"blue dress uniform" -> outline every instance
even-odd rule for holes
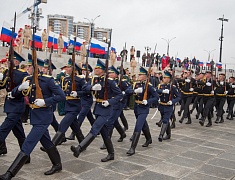
[[[166,139],[170,139],[171,135],[170,119],[172,114],[174,110],[174,104],[180,101],[181,97],[181,95],[177,88],[173,84],[167,83],[169,84],[159,84],[157,90],[157,91],[159,95],[159,104],[158,108],[161,115],[162,121],[163,125],[162,123],[160,134],[158,140],[161,142]],[[167,71],[165,71],[163,75],[163,78],[171,78],[171,74]],[[163,138],[165,131],[167,135],[165,138]],[[168,90],[168,93],[165,93],[166,90]]]
[[[72,91],[72,80],[71,75],[67,75],[63,80],[62,78],[62,85],[61,83],[62,89],[66,96],[65,109],[65,113],[66,113],[64,117],[61,121],[57,132],[53,138],[52,141],[56,147],[59,143],[60,143],[65,134],[65,133],[69,127],[69,125],[74,132],[79,142],[81,142],[84,138],[82,134],[81,133],[80,126],[77,120],[77,117],[80,112],[81,108],[81,103],[80,94],[83,93],[82,90],[82,86],[86,83],[84,78],[82,77],[84,76],[77,75],[73,78],[75,78],[76,88],[75,92]],[[70,67],[72,62],[71,58],[68,62],[68,67]],[[75,64],[77,70],[79,70],[79,68],[77,64]],[[76,93],[75,96],[71,94]]]
[[[92,126],[92,127],[89,133],[85,138],[77,147],[73,146],[71,146],[71,151],[73,151],[75,157],[78,157],[82,151],[84,151],[95,138],[99,132],[101,133],[102,137],[107,148],[108,154],[108,156],[100,161],[104,162],[115,159],[114,158],[114,151],[111,139],[107,128],[105,124],[108,120],[109,119],[111,110],[113,105],[117,103],[121,100],[123,96],[121,91],[114,79],[108,79],[108,84],[107,88],[108,92],[108,100],[104,100],[104,93],[105,91],[104,86],[105,78],[103,75],[98,77],[93,77],[92,81],[91,82],[86,84],[83,88],[85,91],[94,90],[93,92],[96,99],[96,102],[93,113],[96,117],[96,120]],[[102,74],[105,69],[105,65],[102,61],[98,59],[97,62],[96,68],[97,68],[96,72],[102,72]],[[96,87],[100,87],[98,89],[94,88]]]
[[[146,141],[143,147],[147,147],[148,145],[152,143],[152,140],[148,124],[146,120],[147,117],[149,113],[150,106],[152,103],[156,103],[158,100],[158,95],[155,90],[153,86],[149,83],[148,85],[147,83],[148,89],[147,96],[147,100],[144,100],[144,90],[146,86],[146,82],[144,81],[140,81],[135,83],[134,82],[132,92],[135,93],[135,100],[134,111],[136,119],[136,122],[134,132],[132,138],[132,142],[131,147],[127,153],[128,155],[132,155],[135,154],[135,149],[137,145],[140,136],[141,130],[142,130],[146,138]],[[147,75],[148,73],[142,66],[140,69],[139,75]],[[142,89],[142,92],[138,91],[139,89]]]
[[[25,135],[21,120],[21,116],[24,112],[25,110],[25,106],[23,97],[18,97],[13,99],[6,96],[4,106],[4,111],[7,115],[7,116],[4,121],[0,127],[0,155],[3,154],[7,154],[7,148],[5,142],[6,138],[12,129],[13,133],[17,139],[20,147],[21,147],[24,141],[25,137]],[[15,66],[13,72],[13,81],[15,86],[18,86],[23,81],[24,77],[28,76],[27,72],[21,69],[19,69],[19,66]],[[6,88],[6,91],[9,92],[9,84],[11,80],[7,77],[8,70],[6,69],[3,75],[3,78],[1,82],[0,80],[0,87],[1,89]],[[24,60],[25,59],[15,52],[14,53],[14,59],[20,61],[18,62],[26,61]]]
[[[235,79],[234,77],[230,77],[229,80],[229,88],[227,89],[228,93],[227,92],[227,97],[228,111],[229,109],[226,119],[233,120],[233,109],[235,102]]]
[[[41,89],[43,95],[43,99],[36,99],[36,93],[35,84],[32,84],[33,76],[26,77],[24,82],[19,86],[15,88],[12,92],[12,96],[16,98],[22,97],[22,94],[29,97],[30,107],[30,121],[32,128],[24,142],[20,151],[15,160],[7,171],[4,175],[0,176],[0,179],[10,179],[15,176],[27,160],[29,156],[39,141],[40,141],[44,148],[45,148],[48,155],[53,165],[51,169],[43,174],[50,175],[61,170],[62,170],[61,160],[59,153],[50,138],[48,130],[48,126],[50,125],[53,120],[53,112],[52,105],[57,102],[65,100],[65,96],[63,92],[59,86],[55,84],[54,78],[50,76],[46,75],[39,74],[38,77],[39,85]],[[20,91],[22,85],[25,90]],[[26,88],[25,85],[29,82],[28,86]]]

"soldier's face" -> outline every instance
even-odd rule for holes
[[[32,75],[33,71],[33,66],[31,65],[29,65],[27,71],[29,75]]]
[[[48,68],[47,67],[43,67],[42,70],[43,74],[47,74],[48,70]]]
[[[15,59],[14,60],[14,64],[15,66],[19,66],[20,63],[21,62]]]
[[[71,67],[67,67],[66,70],[66,74],[67,74],[71,75],[72,71],[72,68]]]
[[[219,75],[219,79],[220,81],[224,81],[225,77],[224,75]]]
[[[138,76],[138,80],[141,81],[145,81],[147,77],[148,76],[142,74]]]
[[[168,84],[170,82],[170,78],[168,77],[163,77],[163,82],[164,84]]]
[[[109,73],[109,77],[114,79],[117,78],[117,74],[112,72],[113,73]]]
[[[103,75],[104,71],[100,68],[95,68],[94,73],[95,75],[99,76]]]

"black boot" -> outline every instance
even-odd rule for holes
[[[113,145],[110,137],[108,140],[107,138],[104,142],[105,145],[107,149],[108,153],[107,157],[103,158],[102,160],[101,158],[101,162],[106,162],[112,160],[114,160],[114,150]]]
[[[167,140],[171,138],[171,129],[170,124],[169,122],[166,130],[166,136],[162,138],[164,139],[162,140]]]
[[[224,122],[223,115],[221,117],[221,121],[220,119],[219,123],[223,123]]]
[[[182,125],[184,118],[184,117],[182,117],[179,121]]]
[[[124,127],[124,131],[128,130],[128,126],[129,128],[127,120],[123,112],[123,110],[120,115],[120,118]]]
[[[208,124],[205,126],[208,127],[212,126],[212,121],[209,117],[208,120]]]
[[[178,111],[178,116],[181,116],[182,111]]]
[[[84,140],[84,136],[81,131],[77,133],[74,133],[79,143],[80,143]],[[73,133],[72,131],[71,135]]]
[[[18,143],[20,147],[20,149],[21,149],[25,139],[18,139]],[[28,159],[25,163],[25,164],[29,164],[31,161],[30,154],[28,158]]]
[[[174,129],[175,127],[175,121],[173,121],[171,125],[171,129]]]
[[[134,132],[132,142],[131,147],[128,151],[127,154],[130,156],[134,154],[135,154],[135,149],[137,145],[140,135],[140,132]]]
[[[220,121],[220,117],[218,115],[215,122],[216,123],[218,124]]]
[[[20,151],[16,158],[5,174],[4,174],[0,176],[0,180],[9,180],[13,178],[11,177],[14,177],[22,167],[28,159],[28,155],[27,155],[21,151]]]
[[[161,127],[162,123],[162,119],[160,119],[157,123],[156,121],[156,125],[159,127]]]
[[[51,169],[50,170],[45,172],[44,175],[51,175],[62,170],[62,167],[60,155],[56,147],[57,146],[54,146],[48,149],[46,149],[46,151],[53,165]]]
[[[226,118],[226,119],[230,119],[230,114],[228,114]]]
[[[126,139],[126,134],[124,130],[119,123],[115,125],[116,130],[117,130],[120,135],[120,139],[119,137],[118,142],[122,142],[125,137]]]
[[[1,142],[0,140],[0,155],[7,154],[7,149],[5,141]]]
[[[72,131],[69,137],[66,137],[67,140],[75,140],[75,133]]]
[[[192,123],[190,115],[188,117],[188,122],[187,120],[186,124],[191,124]]]
[[[105,143],[103,143],[103,145],[99,148],[102,150],[107,149]],[[110,138],[111,138],[113,133],[113,129],[109,132]]]
[[[233,120],[233,115],[232,113],[229,119],[229,120]]]
[[[73,154],[77,159],[78,157],[82,151],[84,151],[90,144],[95,138],[95,136],[93,136],[90,132],[81,143],[77,146],[71,146],[71,148],[70,148],[73,153]]]
[[[145,136],[146,140],[146,142],[141,146],[144,147],[148,147],[150,143],[151,144],[152,144],[152,140],[149,127],[147,128],[146,128],[143,130],[142,130]]]
[[[133,139],[133,134],[130,139],[131,142]]]
[[[199,119],[199,124],[202,126],[204,126],[205,118],[203,117],[201,117],[200,121]]]
[[[158,138],[159,141],[162,142],[164,134],[165,133],[169,123],[168,121],[168,124],[162,124],[162,125],[159,137]]]

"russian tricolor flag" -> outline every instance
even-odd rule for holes
[[[208,62],[207,61],[206,66],[211,66],[210,62]]]
[[[181,62],[181,59],[180,58],[176,58],[177,62]]]
[[[216,67],[220,69],[221,67],[222,69],[222,63],[216,63]]]
[[[76,41],[75,50],[79,51],[80,50],[81,46],[85,40],[82,39],[78,37],[76,37]],[[69,44],[75,45],[74,44],[74,37],[76,36],[70,35],[70,39]]]
[[[92,38],[91,40],[90,53],[101,54],[105,54],[108,49],[108,44],[104,42],[96,40],[97,39]]]
[[[59,35],[55,33],[50,31],[49,33],[48,40],[48,48],[51,48],[52,44],[53,46],[54,49],[58,49],[57,38],[58,40]]]
[[[42,42],[41,39],[42,31],[38,31],[34,34],[34,38],[33,36],[34,40],[33,38],[35,44],[35,48],[40,48],[41,50],[42,46]]]
[[[3,24],[1,32],[1,38],[0,36],[1,41],[10,43],[12,34],[11,25],[7,23],[4,21]],[[17,35],[17,33],[14,33],[13,38],[15,39]]]
[[[64,41],[64,45],[63,52],[66,52],[66,50],[68,46],[68,38],[64,36],[62,36],[62,37]]]
[[[203,62],[199,62],[199,66],[203,66],[205,64]]]

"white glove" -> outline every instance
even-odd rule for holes
[[[4,79],[3,78],[3,74],[1,72],[0,74],[0,80]]]
[[[169,89],[166,89],[162,90],[162,93],[167,94],[169,94]]]
[[[41,107],[45,105],[45,103],[44,99],[36,99],[34,102],[35,105]]]
[[[233,88],[235,88],[235,85],[230,86]]]
[[[225,91],[226,96],[228,92],[229,91]]]
[[[29,88],[29,81],[27,81],[23,82],[18,88],[18,91],[21,91]]]
[[[70,96],[74,97],[75,99],[77,96],[77,92],[76,91],[72,91],[70,94]]]
[[[208,82],[207,81],[206,86],[211,86],[211,84],[212,83]]]
[[[189,79],[185,79],[185,82],[189,82],[188,83],[192,81]]]
[[[190,88],[189,91],[192,91],[190,92],[194,91],[194,88]]]
[[[222,81],[221,80],[220,85],[224,85],[224,82]]]
[[[143,105],[147,105],[148,104],[147,100],[143,100],[142,103]]]
[[[102,102],[102,105],[105,107],[109,106],[109,102],[106,100]]]
[[[102,87],[101,86],[100,84],[94,84],[96,85],[92,86],[92,90],[96,91],[100,91]]]
[[[142,93],[143,92],[143,88],[140,87],[136,89],[133,91],[137,94],[138,93]]]
[[[214,94],[214,91],[211,91],[211,94]]]
[[[167,102],[168,105],[172,105],[173,104],[171,100]]]
[[[8,93],[7,97],[11,99],[12,99],[16,98],[12,96],[12,92],[8,92]]]
[[[125,95],[125,91],[122,91],[122,94]]]

